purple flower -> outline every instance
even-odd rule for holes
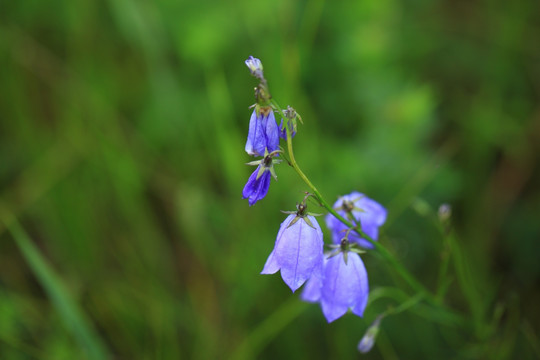
[[[307,281],[304,287],[301,295],[301,299],[308,302],[316,303],[320,301],[321,295],[321,290],[323,282],[324,270],[328,260],[327,258],[323,256],[323,261],[320,268],[316,270],[313,274]]]
[[[258,165],[257,169],[250,176],[243,190],[243,198],[248,200],[250,206],[254,205],[258,201],[264,198],[268,192],[270,184],[270,178],[271,174],[277,181],[277,177],[272,164],[281,162],[281,160],[273,160],[273,156],[277,156],[277,151],[269,154],[265,150],[264,159],[259,160],[248,163],[248,165]]]
[[[254,56],[249,56],[249,57],[245,62],[245,63],[249,69],[252,75],[262,81],[264,80],[263,70],[263,66],[261,61],[257,58],[252,57]]]
[[[308,215],[305,211],[305,205],[299,204],[297,212],[289,215],[281,225],[277,237],[274,249],[269,256],[261,273],[262,274],[273,274],[280,270],[284,282],[290,287],[293,292],[299,288],[306,280],[313,276],[321,276],[315,273],[322,271],[323,253],[323,234],[314,216]]]
[[[261,165],[252,173],[247,182],[243,190],[243,198],[246,199],[247,198],[250,206],[254,205],[258,201],[264,198],[268,192],[270,184],[270,175],[271,175],[269,171],[265,171],[259,176]]]
[[[245,151],[250,155],[255,156],[263,156],[266,149],[271,153],[279,148],[279,133],[274,113],[271,107],[261,107],[256,105],[250,119],[248,135],[245,147]]]
[[[375,201],[358,192],[353,192],[350,194],[339,198],[335,203],[333,207],[342,216],[350,221],[354,224],[359,224],[360,229],[367,235],[376,241],[378,237],[378,228],[386,221],[387,212],[384,207]],[[328,214],[325,219],[328,227],[332,233],[333,242],[339,244],[341,240],[346,234],[348,227],[332,215]],[[348,236],[348,241],[356,243],[365,248],[373,248],[373,246],[368,240],[361,238],[356,232],[351,231]]]
[[[329,323],[337,319],[346,313],[350,307],[354,314],[362,317],[368,300],[368,281],[366,269],[360,257],[357,253],[351,251],[349,252],[342,252],[328,259],[323,262],[322,271],[320,276],[315,275],[309,279],[305,287],[302,295],[302,299],[309,302],[320,302],[323,313]]]

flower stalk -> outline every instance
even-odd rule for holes
[[[376,251],[386,262],[390,264],[406,283],[414,290],[419,293],[424,295],[426,300],[433,305],[439,307],[443,307],[433,294],[423,285],[408,271],[402,265],[386,248],[366,234],[354,224],[341,215],[327,202],[319,191],[300,168],[294,156],[292,141],[292,133],[289,126],[289,122],[285,121],[284,125],[287,135],[287,152],[289,163],[291,166],[310,189],[316,198],[320,205],[345,225],[355,231],[358,235],[367,240],[373,245]],[[271,102],[277,109],[285,120],[286,115],[273,98]]]

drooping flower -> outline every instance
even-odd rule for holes
[[[254,205],[258,201],[264,198],[268,192],[270,184],[270,172],[265,170],[260,166],[252,173],[247,182],[243,190],[243,198],[246,199],[247,198],[250,206]],[[258,174],[262,171],[263,171],[261,175]]]
[[[245,147],[245,151],[250,155],[255,156],[263,156],[266,148],[270,153],[279,149],[279,131],[276,122],[274,112],[270,106],[262,106],[256,105],[250,119],[248,135]]]
[[[342,252],[324,261],[320,277],[315,276],[311,277],[307,283],[302,295],[302,299],[309,302],[320,302],[323,313],[329,323],[344,315],[350,308],[354,314],[362,317],[367,304],[368,294],[368,281],[366,269],[359,255],[355,252]]]
[[[335,203],[333,207],[342,216],[350,221],[355,225],[359,225],[359,228],[367,235],[376,241],[378,237],[378,228],[385,222],[387,215],[386,209],[381,205],[375,201],[358,192],[352,192],[351,194],[340,197]],[[339,244],[348,229],[346,225],[329,213],[325,219],[328,227],[332,233],[332,238],[334,243]],[[348,236],[348,241],[356,243],[365,248],[374,248],[371,243],[358,235],[355,231],[351,231]]]
[[[262,62],[259,59],[252,56],[248,56],[250,57],[245,61],[245,63],[249,69],[252,75],[262,81],[264,81],[263,68]]]
[[[270,184],[270,178],[271,174],[277,181],[277,177],[273,167],[273,163],[278,163],[282,160],[277,160],[273,159],[273,156],[277,155],[277,152],[273,152],[269,154],[267,150],[265,152],[264,158],[260,160],[248,163],[248,165],[256,165],[257,169],[250,176],[243,190],[243,198],[248,200],[250,206],[254,205],[258,201],[264,198],[268,192]]]
[[[299,288],[306,280],[313,276],[321,276],[317,272],[322,271],[323,253],[323,234],[314,216],[307,214],[305,204],[299,204],[296,212],[289,215],[282,223],[276,239],[275,246],[267,260],[261,274],[273,274],[280,270],[284,282],[290,287],[293,292]]]

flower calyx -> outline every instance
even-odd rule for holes
[[[353,252],[357,254],[363,254],[367,252],[362,249],[355,243],[350,243],[347,237],[351,229],[350,228],[347,232],[346,236],[342,238],[339,244],[328,245],[330,248],[335,249],[334,252],[330,253],[327,259],[329,259],[343,252],[343,257],[346,265],[348,261],[348,252]]]
[[[258,166],[260,165],[258,173],[256,179],[259,179],[265,171],[269,171],[274,179],[277,181],[277,176],[274,169],[273,165],[281,163],[282,160],[278,159],[274,159],[274,157],[278,156],[281,150],[276,150],[268,153],[268,149],[265,149],[265,153],[262,159],[246,163],[246,165],[254,166]]]
[[[306,201],[309,196],[313,196],[312,194],[306,193],[307,194],[303,201],[301,203],[297,203],[296,208],[297,206],[297,211],[281,211],[282,213],[289,214],[294,214],[297,216],[290,222],[291,223],[287,226],[290,227],[296,223],[299,219],[303,219],[310,227],[315,229],[315,227],[312,223],[308,216],[319,216],[323,214],[319,214],[308,212],[307,211],[307,206]]]
[[[365,212],[365,210],[355,205],[356,202],[360,200],[364,196],[362,196],[349,200],[344,198],[340,207],[336,208],[336,210],[340,210],[344,211],[348,220],[359,225],[360,225],[360,221],[359,218],[354,216],[352,212]]]
[[[283,110],[282,116],[282,120],[279,127],[280,134],[280,138],[287,140],[287,134],[286,127],[288,127],[290,131],[292,137],[294,137],[297,131],[297,119],[303,124],[302,119],[295,109],[288,105],[286,110]]]

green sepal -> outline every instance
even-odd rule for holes
[[[336,256],[339,254],[340,254],[341,251],[339,250],[337,250],[328,255],[327,260]]]
[[[301,217],[298,216],[294,218],[287,227],[288,228],[295,224]]]
[[[269,169],[270,172],[273,178],[277,181],[277,176],[273,167],[272,165]]]
[[[314,229],[316,229],[313,225],[308,217],[304,216],[303,218],[306,223],[311,227]]]
[[[366,251],[355,247],[351,247],[350,250],[351,251],[356,253],[360,255],[361,254],[365,254],[366,252]]]
[[[257,161],[253,161],[246,163],[246,165],[253,166],[257,166],[261,164],[262,160],[255,160]]]

